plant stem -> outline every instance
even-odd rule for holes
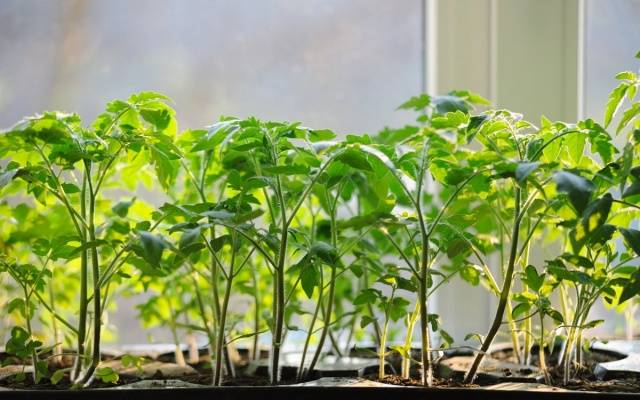
[[[169,319],[168,323],[172,336],[174,344],[174,356],[176,364],[180,366],[185,366],[186,364],[182,350],[178,335],[176,324],[176,315],[173,306],[172,307],[170,296],[164,296],[165,300],[169,309]]]
[[[213,322],[212,331],[215,335],[220,318],[220,304],[218,286],[218,264],[213,253],[212,255],[210,265],[210,282],[213,300]],[[214,359],[211,360],[212,364],[212,367],[218,362],[213,360],[224,356],[221,354],[216,352],[214,343],[217,343],[214,336],[211,346],[212,346]],[[213,225],[210,229],[210,243],[214,240],[216,236]],[[212,368],[212,380],[215,386],[215,375],[216,373],[215,368]]]
[[[23,286],[23,290],[25,298],[25,303],[24,307],[26,324],[27,331],[30,340],[33,339],[33,335],[31,323],[31,312],[30,297],[28,293],[27,286]],[[37,353],[34,347],[31,352],[31,356],[33,368],[33,380],[36,385],[39,381],[38,368],[38,358]]]
[[[335,260],[330,267],[331,271],[329,283],[329,289],[327,301],[326,311],[324,314],[324,323],[318,345],[313,358],[309,366],[307,373],[311,372],[314,368],[322,353],[327,334],[330,328],[334,300],[335,294],[336,274],[337,267],[336,264],[339,260]],[[333,202],[330,212],[331,243],[334,249],[337,249],[337,235],[336,212],[337,202],[341,191],[339,188]]]
[[[86,373],[82,381],[85,383],[91,378],[100,361],[101,320],[101,306],[100,295],[101,297],[99,258],[96,240],[95,215],[95,206],[97,193],[95,193],[92,186],[91,169],[91,164],[87,161],[87,183],[89,191],[89,240],[92,245],[90,250],[91,254],[93,293],[94,314],[93,323],[93,350],[91,366]]]
[[[378,379],[383,380],[385,376],[386,357],[386,343],[389,321],[389,313],[387,310],[385,313],[385,321],[383,326],[383,330],[381,334],[381,340],[378,353],[379,363]],[[393,295],[390,297],[393,298]]]
[[[499,302],[493,322],[489,331],[481,347],[480,351],[476,356],[472,365],[465,377],[464,382],[468,384],[472,383],[475,378],[476,373],[484,356],[489,348],[500,328],[506,307],[507,303],[509,299],[514,270],[516,256],[518,247],[518,243],[520,224],[522,217],[520,211],[521,189],[516,186],[514,198],[515,202],[515,208],[514,213],[515,217],[513,227],[510,251],[508,264],[500,297]]]
[[[258,285],[257,274],[256,268],[252,264],[252,273],[254,294],[254,328],[255,334],[253,338],[252,357],[254,361],[258,360],[260,356],[259,343],[260,318],[260,311],[261,313],[260,304],[260,294]]]
[[[324,345],[331,323],[332,307],[334,298],[335,290],[335,284],[336,266],[332,264],[331,268],[329,292],[327,298],[327,303],[326,312],[324,312],[324,323],[319,341],[313,358],[307,370],[307,375],[313,370],[319,359],[322,353]]]
[[[51,315],[52,331],[53,329],[54,351],[53,349],[54,354],[63,354],[62,341],[60,335],[60,331],[57,319],[55,315],[55,301],[53,285],[53,270],[52,275],[47,286],[48,288],[48,293],[52,311]],[[56,364],[61,365],[62,361],[62,356],[57,356],[52,359]]]
[[[519,335],[518,337],[517,327],[512,315],[512,306],[511,301],[507,301],[507,307],[506,312],[509,328],[511,340],[512,341],[513,351],[517,361],[519,364],[523,362],[520,352]]]
[[[227,281],[221,310],[220,311],[220,318],[218,326],[218,330],[216,352],[219,355],[216,359],[216,364],[214,378],[214,386],[220,386],[222,382],[222,358],[220,355],[222,354],[225,340],[225,329],[228,306],[232,287],[236,250],[236,235],[233,233],[232,250],[232,255],[229,267],[229,273]]]
[[[367,303],[367,309],[373,321],[375,338],[376,340],[376,346],[379,347],[381,343],[381,328],[377,320],[373,307],[371,303]],[[363,272],[364,289],[369,289],[368,269],[364,267]]]
[[[74,361],[75,366],[72,372],[71,376],[74,381],[81,373],[82,364],[84,360],[82,356],[85,354],[85,349],[86,331],[87,323],[86,323],[88,303],[87,299],[88,295],[88,250],[85,245],[87,241],[86,238],[86,230],[83,225],[81,232],[81,237],[83,248],[81,252],[80,279],[79,319],[78,324],[77,347],[78,358],[77,356]],[[80,197],[81,217],[86,220],[86,200],[88,165],[89,164],[85,163],[85,172],[83,175],[83,182]]]
[[[420,308],[418,303],[416,303],[413,313],[408,316],[407,321],[407,333],[405,337],[405,341],[404,346],[408,353],[409,357],[403,357],[402,361],[401,370],[401,374],[402,378],[406,379],[410,379],[411,355],[411,350],[413,338],[413,333],[419,314]]]
[[[284,277],[284,272],[286,255],[288,238],[288,223],[285,209],[286,205],[282,191],[280,176],[276,176],[276,193],[281,210],[281,229],[282,229],[278,254],[277,264],[274,270],[275,277],[274,294],[274,328],[272,342],[270,372],[270,378],[271,384],[276,385],[279,381],[279,359],[283,336],[285,298]]]
[[[316,323],[321,306],[323,298],[323,275],[321,272],[320,277],[320,281],[318,297],[315,309],[309,327],[303,348],[301,359],[297,375],[297,381],[301,381],[304,377],[305,373],[305,369],[304,365],[309,345],[314,332],[315,323]]]
[[[544,322],[544,313],[540,312],[540,325],[539,348],[539,360],[540,368],[544,375],[546,385],[551,385],[552,383],[551,377],[548,370],[546,363],[545,347]]]

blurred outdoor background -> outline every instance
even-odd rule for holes
[[[536,122],[540,114],[569,121],[586,116],[599,120],[617,71],[638,69],[634,55],[640,50],[640,0],[192,0],[0,0],[0,128],[5,128],[25,116],[49,109],[77,112],[90,122],[109,100],[126,97],[139,90],[155,90],[173,98],[181,128],[199,128],[214,122],[220,115],[255,116],[259,118],[300,121],[308,126],[333,129],[340,134],[374,133],[385,126],[397,126],[413,121],[411,113],[394,111],[400,103],[424,90],[441,92],[456,88],[474,90],[504,107],[522,111]],[[445,318],[455,336],[485,329],[491,310],[483,288],[465,288],[464,307],[454,301],[461,286],[452,285],[437,301],[441,310],[458,309]],[[115,321],[121,330],[120,341],[131,343],[145,341],[150,333],[138,328],[132,300],[122,302]],[[620,329],[615,320],[604,328],[612,332]],[[157,331],[155,340],[167,339],[168,333]]]

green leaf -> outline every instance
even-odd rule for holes
[[[316,266],[311,263],[306,263],[302,266],[300,275],[301,281],[301,285],[304,291],[308,298],[312,298],[315,287],[318,287],[320,284],[320,276]]]
[[[609,193],[606,193],[603,197],[595,200],[586,207],[583,213],[581,221],[576,227],[572,237],[576,252],[580,249],[585,242],[590,241],[592,234],[600,229],[607,220],[612,205],[613,199]]]
[[[442,341],[440,348],[449,348],[454,342],[454,340],[452,336],[446,331],[443,329],[439,329],[438,332]]]
[[[515,176],[516,180],[520,183],[524,182],[530,174],[534,172],[540,165],[540,162],[519,162],[516,168],[515,172]]]
[[[512,317],[513,319],[517,319],[522,315],[526,315],[529,311],[531,308],[531,304],[529,303],[520,303],[514,307],[512,311]]]
[[[631,275],[627,283],[623,287],[622,292],[618,301],[620,305],[621,304],[634,297],[640,294],[640,269],[636,269]]]
[[[381,296],[381,292],[378,290],[369,288],[361,291],[355,299],[354,298],[353,304],[356,305],[371,304],[375,304]]]
[[[605,109],[604,122],[605,127],[608,127],[613,117],[616,113],[620,106],[623,100],[629,85],[628,83],[624,82],[619,85],[612,91],[610,95]]]
[[[320,258],[323,262],[329,265],[335,265],[338,261],[338,255],[336,249],[332,246],[324,242],[315,242],[311,247],[309,251],[309,255]]]
[[[400,345],[393,345],[389,346],[389,350],[395,351],[400,354],[403,358],[407,359],[411,359],[410,350],[411,349],[406,346]]]
[[[162,238],[151,233],[142,230],[139,234],[140,243],[142,251],[141,256],[148,262],[155,267],[159,266],[161,261],[164,250],[168,247],[166,242]]]
[[[425,94],[420,94],[422,95],[412,97],[407,101],[399,106],[398,109],[409,109],[418,111],[424,109],[430,105],[431,99],[429,95]]]
[[[545,308],[544,313],[552,318],[556,323],[560,324],[564,324],[564,318],[560,312],[550,307],[546,309]]]
[[[61,185],[63,189],[66,194],[71,194],[78,193],[81,191],[79,187],[77,185],[70,183],[62,183]]]
[[[619,230],[624,238],[626,245],[630,248],[635,252],[637,256],[640,256],[640,231],[632,229],[628,229],[619,227]]]
[[[191,229],[186,230],[182,235],[179,242],[179,248],[182,250],[191,245],[200,241],[202,228],[199,226]]]
[[[624,71],[615,75],[615,79],[620,80],[632,80],[632,81],[636,79],[636,74],[630,71]]]
[[[525,269],[525,278],[523,279],[530,289],[535,292],[539,292],[543,284],[545,279],[544,274],[539,275],[535,267],[529,264]]]
[[[51,375],[50,380],[53,385],[56,385],[61,381],[65,374],[65,369],[58,369]]]
[[[32,340],[26,330],[20,327],[14,327],[11,331],[11,338],[6,342],[5,350],[7,353],[12,354],[23,360],[25,360],[31,356],[33,351],[35,351],[42,346],[42,342]]]
[[[464,113],[469,113],[470,108],[467,102],[463,99],[459,97],[455,96],[447,95],[436,97],[433,102],[435,106],[434,108],[435,114],[443,115],[449,112],[453,112],[460,111]]]
[[[1,189],[6,186],[11,182],[18,172],[18,169],[11,169],[13,170],[8,170],[4,172],[0,173],[0,189]]]
[[[367,315],[363,315],[360,321],[360,328],[363,329],[370,324],[374,323],[378,320],[377,319]]]
[[[119,378],[118,374],[111,368],[109,367],[105,367],[103,368],[97,368],[95,371],[95,376],[103,382],[106,383],[110,383],[114,384],[118,382]]]
[[[604,320],[600,319],[598,320],[594,320],[590,321],[583,325],[582,326],[583,329],[591,329],[596,327],[600,325],[605,322]]]
[[[336,159],[356,169],[357,169],[369,172],[373,170],[371,165],[363,153],[353,149],[349,149],[342,152]]]
[[[477,333],[473,332],[475,333],[471,333],[467,334],[464,338],[464,341],[468,341],[472,339],[478,340],[477,341],[481,344],[482,344],[484,340],[484,336],[479,333]]]
[[[625,189],[622,195],[622,198],[625,198],[633,196],[640,194],[640,181],[635,181]]]
[[[555,174],[554,178],[557,185],[557,190],[563,193],[567,193],[568,197],[578,214],[578,215],[582,215],[589,202],[590,197],[595,189],[593,182],[582,177],[566,171],[560,171]]]
[[[112,211],[117,215],[122,218],[125,218],[127,215],[131,206],[133,205],[136,199],[135,197],[128,201],[122,201],[117,203],[112,207]]]
[[[172,119],[172,115],[168,109],[157,109],[145,108],[140,110],[140,114],[144,120],[148,122],[153,125],[156,129],[161,131],[166,129],[169,125]]]
[[[624,129],[628,125],[631,120],[640,115],[640,103],[635,103],[628,109],[624,112],[616,130],[616,133],[618,133]]]
[[[595,267],[592,261],[586,257],[574,254],[564,253],[566,254],[561,255],[560,257],[564,260],[579,267],[590,269]]]
[[[407,307],[411,303],[407,300],[401,297],[393,298],[390,304],[389,313],[391,320],[396,321],[408,314]]]

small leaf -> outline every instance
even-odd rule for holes
[[[632,229],[619,228],[620,231],[628,247],[632,249],[636,254],[636,255],[640,256],[640,231]]]
[[[591,329],[596,327],[600,325],[605,322],[604,320],[600,319],[598,320],[594,320],[590,321],[583,325],[582,326],[583,329]]]
[[[381,292],[375,289],[368,288],[360,292],[353,302],[354,305],[373,304],[377,302],[381,295]]]
[[[535,267],[529,264],[525,269],[525,282],[529,287],[529,288],[535,292],[539,292],[544,282],[544,274],[539,275]]]
[[[472,339],[476,339],[480,344],[482,344],[484,340],[484,336],[478,333],[470,333],[465,336],[464,341],[468,341]]]
[[[604,123],[605,127],[608,127],[613,117],[616,113],[620,106],[628,88],[630,84],[623,82],[614,89],[611,93],[608,100],[605,110]]]
[[[636,116],[640,115],[640,103],[635,103],[628,109],[624,112],[616,130],[617,134],[618,133],[623,130]]]
[[[110,383],[114,384],[118,382],[119,378],[118,374],[111,368],[109,367],[105,367],[103,368],[98,368],[95,370],[95,374],[98,379],[105,383]]]
[[[302,267],[300,277],[301,281],[301,285],[303,289],[308,298],[312,298],[315,287],[320,286],[320,276],[316,266],[310,263],[305,263]]]
[[[529,303],[520,303],[513,308],[512,313],[512,318],[517,320],[519,316],[524,315],[531,309],[531,304]]]
[[[560,312],[552,308],[549,308],[545,310],[545,314],[551,317],[556,323],[560,324],[564,324],[564,318]]]
[[[133,205],[136,199],[134,198],[133,198],[129,201],[122,201],[117,203],[112,207],[112,211],[117,215],[122,218],[125,218],[127,215],[131,206]]]
[[[50,380],[53,385],[56,385],[61,381],[65,374],[65,369],[58,369],[51,375]]]
[[[422,95],[412,97],[407,101],[399,106],[398,109],[409,109],[418,111],[426,108],[431,103],[431,99],[429,95],[425,94],[420,94]]]
[[[378,320],[367,315],[363,315],[360,321],[360,327],[363,329],[368,325],[376,322]]]

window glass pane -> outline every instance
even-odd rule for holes
[[[156,0],[130,1],[126,0],[46,2],[31,0],[4,0],[0,9],[0,49],[5,56],[0,64],[0,125],[5,126],[28,114],[51,108],[80,112],[85,118],[94,117],[108,99],[126,96],[135,90],[155,90],[164,92],[174,99],[183,126],[198,127],[210,123],[221,114],[301,121],[310,126],[336,129],[342,131],[372,132],[387,124],[398,124],[412,117],[395,111],[396,106],[420,90],[421,64],[421,0],[394,2],[383,0],[313,0],[302,2],[291,0],[245,1]]]
[[[630,70],[634,71],[638,69],[638,60],[633,57],[640,49],[640,0],[588,0],[586,4],[585,71],[585,106],[586,116],[602,121],[604,109],[610,91],[617,85],[614,77],[619,71]]]
[[[126,97],[134,91],[153,90],[165,93],[174,100],[182,128],[197,128],[213,123],[220,115],[255,116],[260,118],[299,121],[308,126],[333,129],[342,133],[373,133],[387,125],[401,125],[414,119],[412,113],[395,111],[396,107],[408,98],[419,93],[422,74],[422,0],[389,1],[385,0],[269,0],[257,1],[163,0],[69,0],[63,1],[3,0],[0,10],[0,127],[7,127],[24,116],[49,109],[78,112],[88,122],[98,114],[110,99]],[[113,325],[118,327],[122,344],[147,342],[146,332],[139,328],[135,307],[140,298],[118,300],[118,311],[111,315]],[[166,329],[151,330],[157,340],[171,340]]]
[[[640,0],[589,0],[586,2],[585,63],[585,116],[602,122],[606,103],[610,92],[618,84],[614,77],[618,72],[626,70],[637,71],[640,63],[634,56],[640,49]],[[624,336],[626,326],[623,316],[610,310],[606,310],[600,300],[595,306],[590,319],[604,319],[605,323],[596,328],[595,334],[611,336]],[[615,140],[621,145],[625,137],[622,135]],[[611,128],[610,133],[614,134],[615,128]]]

